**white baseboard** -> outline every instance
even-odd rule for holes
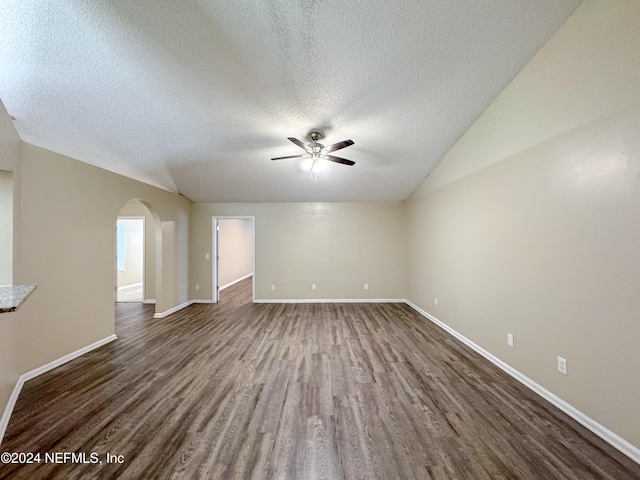
[[[117,335],[113,334],[90,345],[84,347],[38,368],[32,370],[20,376],[13,390],[0,421],[0,444],[1,444],[12,413],[24,383],[36,377],[68,362],[117,339]]]
[[[191,303],[196,304],[210,304],[214,303],[213,300],[209,299],[193,299],[192,298]]]
[[[446,324],[408,300],[405,300],[406,304],[468,346],[524,385],[545,399],[611,445],[636,462],[640,464],[640,449],[597,422],[559,397],[481,347]]]
[[[165,318],[165,317],[182,309],[192,304],[194,302],[190,300],[174,307],[164,312],[159,313],[155,313],[153,317],[155,319]]]
[[[154,304],[156,303],[156,299],[144,299],[143,302],[143,304]]]
[[[355,299],[316,299],[255,299],[253,303],[406,303],[406,299],[385,299],[377,298]]]
[[[235,284],[240,282],[245,279],[251,277],[253,274],[253,272],[246,275],[231,282],[219,287],[219,291],[221,291]]]
[[[446,331],[539,395],[633,460],[640,464],[640,449],[597,422],[559,397],[498,358],[435,317],[408,300],[400,299],[256,299],[254,303],[405,303],[426,318]],[[105,338],[47,364],[30,371],[20,376],[13,390],[0,421],[0,445],[3,438],[18,397],[25,382],[110,342],[117,339],[116,334]],[[211,300],[191,300],[160,314],[155,314],[153,318],[163,318],[193,303],[211,303]]]

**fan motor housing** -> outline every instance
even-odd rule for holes
[[[320,132],[314,131],[312,132],[310,132],[309,136],[312,141],[315,142],[316,142],[322,138],[323,138],[322,134]]]

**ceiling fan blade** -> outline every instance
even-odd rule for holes
[[[288,156],[272,158],[271,160],[281,160],[285,159],[304,158],[308,158],[307,156],[303,155],[291,155],[293,156]]]
[[[340,142],[327,146],[322,149],[322,153],[328,153],[350,146],[354,144],[354,143],[351,139]]]
[[[309,152],[311,151],[309,147],[301,141],[293,137],[288,137],[288,141],[289,139],[290,141],[306,151]]]
[[[330,155],[323,155],[322,159],[323,158],[326,158],[325,159],[333,162],[351,166],[355,164],[355,162],[347,159]]]

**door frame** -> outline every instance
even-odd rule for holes
[[[212,303],[216,303],[219,301],[218,266],[219,254],[218,256],[219,245],[219,241],[218,237],[219,227],[218,221],[226,219],[238,219],[251,220],[252,228],[251,242],[252,244],[252,303],[255,303],[255,288],[256,268],[255,255],[256,247],[255,237],[256,233],[255,216],[228,215],[226,216],[212,216],[212,299]]]

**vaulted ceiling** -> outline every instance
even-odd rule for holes
[[[466,130],[577,7],[579,0],[501,0],[467,1],[432,0],[382,1],[332,0],[200,0],[170,1],[144,0],[3,0],[0,4],[0,96],[24,141],[181,194],[195,201],[361,201],[406,199]],[[286,138],[292,136],[308,142],[308,133],[316,129],[324,133],[324,145],[351,138],[355,144],[334,154],[356,161],[353,167],[323,161],[310,173],[300,160],[270,161],[272,157],[305,153]]]

